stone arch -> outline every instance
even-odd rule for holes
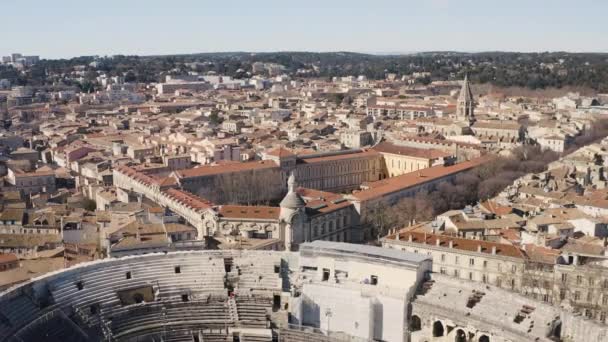
[[[490,340],[489,336],[488,336],[484,334],[485,335],[481,335],[479,339],[479,342],[490,342]]]
[[[441,321],[436,321],[433,323],[433,327],[432,331],[433,337],[439,337],[444,336],[444,327]]]
[[[410,331],[417,331],[421,330],[422,326],[420,317],[416,315],[412,315],[410,320],[410,324],[409,325]]]
[[[551,324],[550,334],[549,337],[555,340],[560,341],[561,339],[562,321],[558,318],[554,320],[553,320]]]
[[[458,329],[455,333],[455,342],[467,342],[467,336],[464,330],[462,329]]]

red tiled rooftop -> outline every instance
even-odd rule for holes
[[[275,162],[267,160],[257,161],[239,163],[231,163],[219,165],[205,166],[184,170],[176,171],[177,175],[182,178],[195,177],[200,177],[220,174],[237,172],[251,170],[256,170],[278,168],[277,164]]]
[[[404,190],[411,187],[433,181],[453,174],[470,170],[487,162],[494,158],[487,156],[463,162],[449,166],[440,165],[408,173],[398,176],[366,184],[371,188],[353,193],[353,197],[361,201],[372,199],[395,192]]]
[[[19,260],[15,254],[0,254],[0,263],[4,263],[15,262]]]
[[[299,162],[311,164],[310,163],[324,162],[326,161],[339,160],[359,158],[373,157],[381,155],[377,151],[371,150],[365,150],[367,151],[348,153],[344,154],[324,156],[307,158],[298,160]]]
[[[250,206],[228,205],[223,205],[218,208],[219,215],[228,218],[261,219],[274,220],[278,220],[280,213],[280,207],[258,206]]]
[[[288,149],[286,149],[282,147],[271,150],[265,154],[277,157],[282,158],[291,157],[296,155],[293,153]]]
[[[430,149],[418,148],[406,146],[401,146],[397,145],[387,142],[383,142],[373,147],[373,150],[383,153],[395,154],[400,155],[413,157],[417,158],[434,159],[448,157],[452,154],[436,149]]]
[[[185,191],[171,188],[163,191],[164,193],[170,197],[178,202],[183,204],[191,208],[198,209],[206,209],[211,208],[213,204],[209,201]]]
[[[403,230],[398,233],[400,241],[409,242],[410,235],[413,243],[425,244],[431,246],[437,246],[437,240],[439,240],[439,247],[449,247],[450,241],[452,241],[452,248],[460,250],[464,250],[473,252],[477,252],[481,245],[481,253],[492,254],[493,247],[496,248],[496,255],[525,259],[525,254],[517,247],[513,245],[497,243],[493,242],[460,238],[445,235],[441,235],[419,232],[414,232],[406,230]],[[385,237],[389,240],[396,240],[396,233]]]

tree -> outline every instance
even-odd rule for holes
[[[124,81],[128,83],[136,82],[137,78],[133,71],[129,71],[124,74]]]
[[[365,235],[371,239],[374,238],[378,238],[385,235],[398,224],[398,220],[395,214],[395,209],[383,201],[381,201],[367,208],[363,222],[367,227]]]
[[[83,208],[88,211],[95,211],[97,207],[96,203],[97,202],[91,199],[85,199],[83,203]]]

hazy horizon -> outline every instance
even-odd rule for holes
[[[85,7],[81,1],[71,0],[42,1],[34,0],[26,2],[14,1],[3,3],[4,26],[9,28],[0,45],[0,56],[16,52],[51,59],[98,55],[175,55],[232,51],[261,52],[291,51],[326,52],[348,51],[377,54],[400,54],[433,51],[465,51],[543,52],[547,51],[592,52],[608,51],[607,28],[602,14],[608,13],[608,1],[582,0],[575,3],[563,0],[539,1],[514,0],[507,3],[476,0],[443,0],[415,1],[381,0],[373,3],[360,0],[310,1],[304,4],[271,0],[254,2],[239,0],[223,3],[207,1],[181,0],[170,2],[157,0],[107,1],[100,3],[87,3]]]

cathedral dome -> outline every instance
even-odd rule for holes
[[[296,209],[305,207],[306,203],[302,197],[295,191],[295,177],[292,172],[288,180],[288,192],[280,203],[280,207],[283,208]]]

